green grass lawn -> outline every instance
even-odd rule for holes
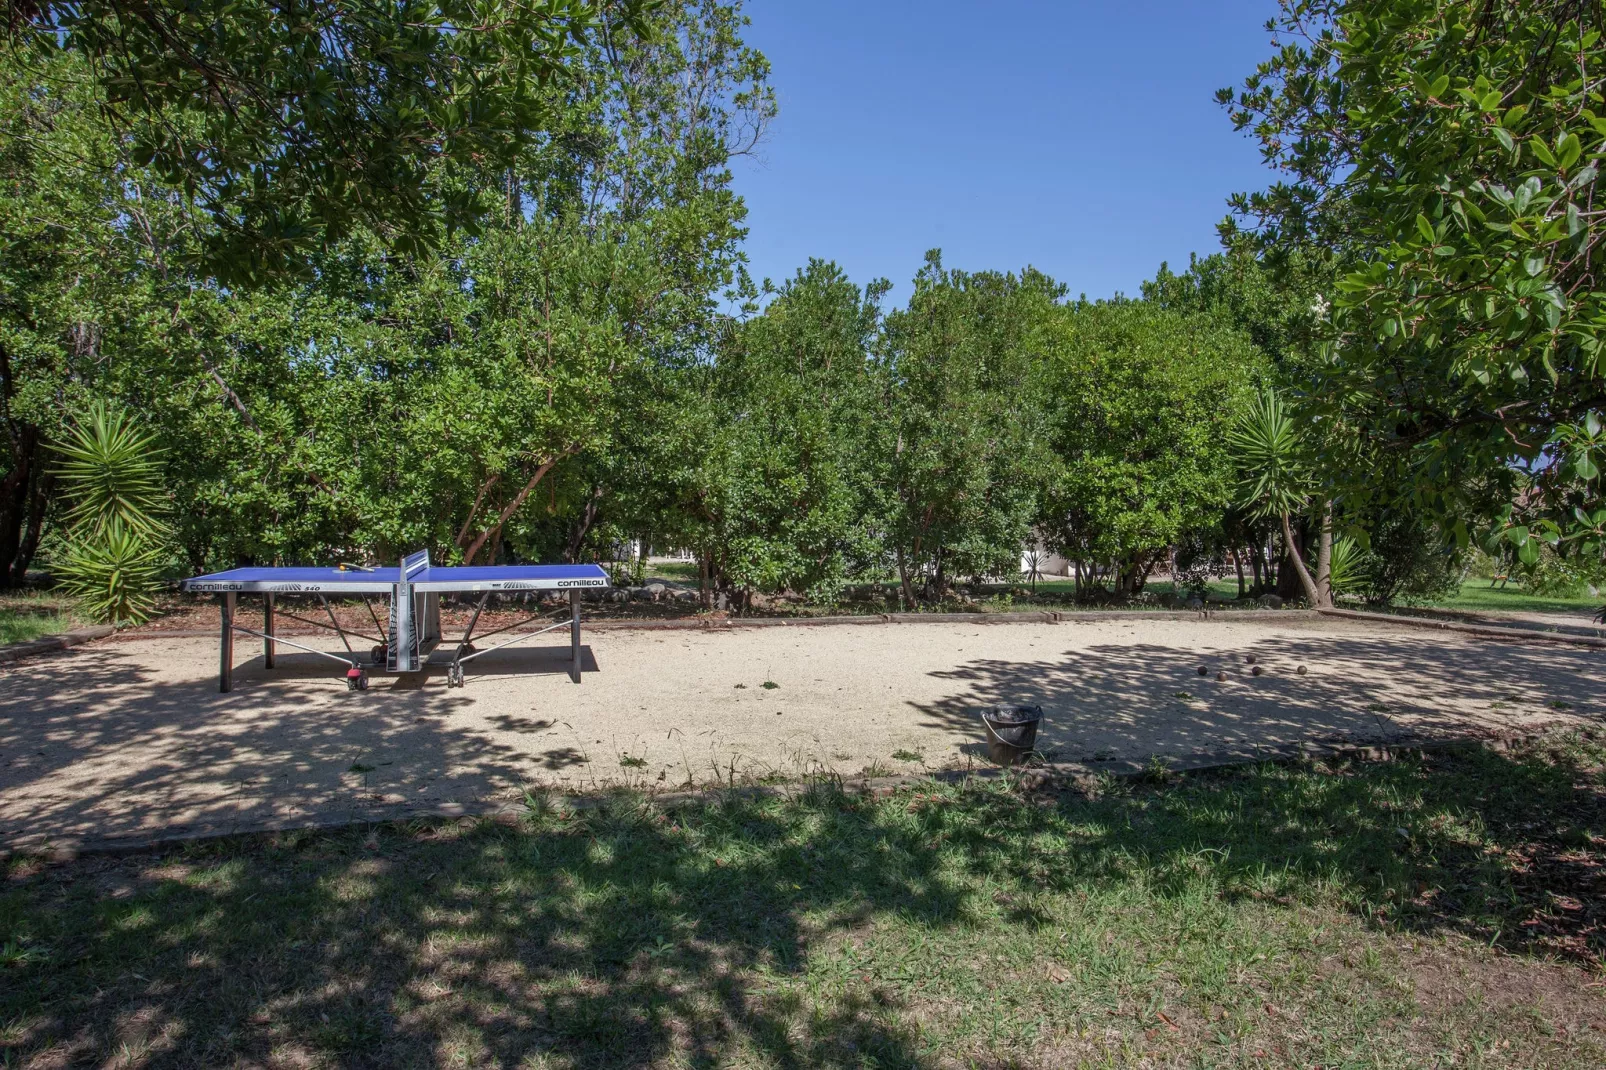
[[[1034,587],[1029,583],[1023,582],[1019,585],[1040,595],[1060,595],[1068,598],[1075,594],[1075,582],[1071,580],[1039,580]],[[1217,579],[1208,580],[1207,593],[1210,598],[1220,600],[1236,600],[1239,594],[1236,579]],[[1150,580],[1144,585],[1143,594],[1153,600],[1175,593],[1175,586],[1170,580]]]
[[[26,641],[69,630],[78,624],[68,602],[60,597],[29,593],[0,595],[0,645]]]
[[[647,577],[649,582],[653,579],[662,579],[695,585],[699,580],[698,564],[694,561],[666,561],[651,563],[647,569]]]
[[[1503,588],[1490,586],[1488,579],[1478,579],[1462,584],[1458,592],[1452,596],[1425,604],[1442,608],[1476,611],[1578,613],[1583,610],[1598,611],[1603,600],[1584,597],[1569,598],[1547,597],[1533,594],[1512,583]]]
[[[1263,768],[1078,794],[1034,795],[999,786],[931,787],[862,800],[821,785],[796,800],[721,800],[669,810],[629,799],[577,813],[536,806],[515,826],[469,821],[223,841],[172,852],[51,865],[13,858],[0,899],[0,1060],[4,1065],[674,1067],[1408,1067],[1598,1067],[1606,1063],[1602,865],[1606,860],[1606,737],[1558,737],[1508,755],[1480,749],[1388,764]]]

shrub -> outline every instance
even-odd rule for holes
[[[75,534],[69,541],[65,553],[54,568],[67,592],[76,597],[84,611],[97,620],[108,623],[139,623],[149,618],[154,607],[154,600],[166,554],[164,546],[114,518],[104,528]]]
[[[65,587],[95,619],[110,623],[138,623],[150,617],[170,532],[158,515],[162,501],[159,455],[152,436],[140,429],[132,418],[101,401],[94,401],[83,420],[70,422],[66,439],[55,445],[63,460],[56,470],[71,501],[66,549],[55,568]]]
[[[1448,546],[1430,520],[1411,510],[1391,510],[1376,517],[1370,527],[1370,545],[1362,555],[1356,589],[1369,605],[1387,605],[1402,597],[1431,599],[1447,595],[1458,587],[1461,574],[1461,555]]]

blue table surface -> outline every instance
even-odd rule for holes
[[[513,580],[606,578],[606,572],[597,564],[572,565],[464,566],[431,566],[409,576],[411,582],[487,583]],[[355,583],[396,583],[400,570],[395,567],[382,567],[369,571],[343,570],[331,567],[258,567],[239,568],[192,578],[191,582],[276,582],[337,584],[343,581]]]
[[[473,566],[433,566],[409,578],[413,582],[456,582],[481,583],[514,580],[546,579],[550,580],[606,578],[606,573],[600,566],[592,564],[573,565]]]

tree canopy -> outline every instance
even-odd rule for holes
[[[1177,312],[1141,300],[1065,306],[1044,329],[1043,394],[1053,466],[1041,503],[1041,528],[1067,557],[1109,566],[1119,592],[1133,594],[1153,564],[1190,529],[1209,527],[1233,503],[1234,464],[1226,445],[1226,435],[1267,363],[1246,334],[1211,314]]]
[[[1344,425],[1358,439],[1357,456],[1400,456],[1395,487],[1370,478],[1371,466],[1352,467],[1347,477],[1353,495],[1389,493],[1426,504],[1465,544],[1471,524],[1494,519],[1530,560],[1538,557],[1532,536],[1598,559],[1606,526],[1599,490],[1606,394],[1601,375],[1601,330],[1606,320],[1599,204],[1594,199],[1606,134],[1600,7],[1580,0],[1286,0],[1273,25],[1283,45],[1237,92],[1222,91],[1237,126],[1260,139],[1266,160],[1287,177],[1266,192],[1238,197],[1234,204],[1267,251],[1322,249],[1339,267],[1324,337],[1326,356],[1308,390],[1311,415]]]
[[[827,604],[858,584],[885,585],[906,605],[946,598],[967,581],[1016,577],[1022,550],[1046,543],[1077,561],[1079,586],[1129,598],[1168,556],[1175,577],[1236,567],[1242,592],[1326,600],[1335,581],[1380,597],[1442,583],[1462,550],[1493,531],[1518,560],[1599,568],[1606,524],[1599,488],[1606,433],[1601,377],[1597,167],[1606,150],[1598,9],[1572,0],[1283,0],[1275,54],[1223,102],[1282,178],[1267,190],[1234,198],[1220,251],[1156,273],[1136,299],[1074,300],[1041,270],[961,270],[929,252],[902,307],[886,307],[890,286],[814,259],[779,286],[755,286],[744,267],[745,206],[732,187],[732,161],[758,149],[777,111],[767,60],[747,43],[741,5],[717,0],[550,0],[518,5],[140,5],[12,3],[0,87],[0,584],[22,583],[34,563],[101,568],[112,547],[86,545],[62,474],[76,434],[109,412],[149,439],[165,491],[160,547],[123,545],[121,561],[171,555],[186,566],[392,557],[423,544],[454,561],[619,559],[624,545],[690,550],[709,602],[745,607],[755,593],[784,591]]]
[[[51,64],[57,53],[74,57],[83,90],[123,139],[130,164],[147,169],[204,216],[198,252],[208,273],[232,282],[255,281],[286,270],[306,270],[309,254],[360,229],[380,236],[402,253],[430,248],[454,228],[475,226],[483,212],[475,189],[539,139],[557,134],[563,93],[583,91],[583,54],[588,45],[617,50],[621,38],[649,29],[651,5],[640,0],[478,0],[474,3],[268,2],[131,3],[123,0],[6,0],[13,62]]]

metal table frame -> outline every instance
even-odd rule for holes
[[[346,679],[351,690],[366,690],[369,668],[401,672],[423,671],[439,643],[437,603],[441,593],[479,594],[470,618],[447,663],[448,687],[464,686],[464,664],[568,626],[571,650],[570,678],[577,684],[582,680],[581,591],[609,587],[605,572],[595,566],[579,569],[585,575],[547,579],[537,574],[544,571],[576,573],[573,566],[511,566],[504,569],[431,569],[426,551],[406,558],[400,568],[338,574],[336,570],[236,570],[182,581],[180,590],[217,593],[220,610],[219,692],[226,693],[233,689],[234,636],[238,633],[263,640],[264,668],[274,669],[276,648],[283,645],[346,665]],[[561,618],[538,612],[477,637],[483,640],[540,620],[553,622],[481,650],[473,645],[478,622],[492,594],[567,590],[569,605]],[[345,648],[344,656],[278,635],[277,622],[283,618],[335,632]],[[379,634],[369,635],[343,627],[329,603],[330,596],[363,598]],[[286,597],[317,597],[329,622],[283,612],[279,600]],[[259,631],[236,620],[241,594],[261,594],[264,620]],[[352,636],[375,644],[366,663],[351,645]],[[390,626],[386,627],[372,605],[375,594],[388,602]],[[295,579],[274,579],[271,572],[296,573]],[[327,572],[308,581],[304,573]],[[455,579],[453,572],[467,574],[472,579]],[[242,573],[256,574],[261,578],[243,578]]]

